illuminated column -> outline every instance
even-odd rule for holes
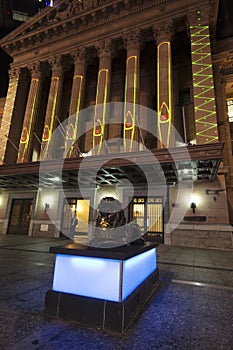
[[[17,91],[19,81],[20,69],[21,68],[11,66],[11,69],[9,73],[10,76],[9,83],[8,91],[5,104],[4,109],[2,120],[0,135],[0,163],[3,163],[4,160],[7,143],[7,138],[9,135],[11,122],[14,110],[15,102]]]
[[[93,133],[93,154],[99,154],[101,153],[103,141],[106,139],[107,132],[105,123],[107,119],[107,108],[106,103],[109,102],[110,75],[111,73],[111,40],[106,40],[99,43],[96,47],[98,51],[99,57],[99,67],[97,87],[96,98],[96,102],[94,120]],[[94,148],[95,146],[97,146],[95,150]]]
[[[17,163],[29,162],[31,159],[31,154],[33,135],[34,127],[39,106],[40,98],[39,100],[41,89],[41,82],[42,76],[40,68],[40,62],[35,62],[37,63],[32,64],[29,68],[31,72],[31,81],[26,108],[23,125],[21,134]]]
[[[125,89],[124,114],[124,152],[136,151],[138,148],[138,122],[137,124],[138,113],[136,105],[140,104],[139,103],[139,75],[140,57],[141,35],[140,30],[136,30],[124,34],[123,38],[127,52],[126,70]],[[133,140],[137,142],[136,144],[133,144]]]
[[[82,48],[77,52],[71,54],[74,61],[74,73],[72,89],[70,106],[68,123],[66,137],[66,144],[64,158],[68,158],[75,157],[79,153],[75,146],[78,138],[78,130],[79,112],[82,106],[83,93],[84,85],[84,80],[86,64],[86,49]]]
[[[41,152],[41,158],[44,159],[51,158],[51,149],[49,150],[50,143],[53,132],[57,124],[56,118],[59,118],[59,110],[61,99],[61,94],[63,79],[63,73],[61,61],[62,57],[60,56],[53,59],[49,60],[49,62],[52,67],[52,74],[49,95],[45,119],[43,133],[42,137]]]
[[[208,20],[204,18],[200,10],[188,16],[190,34],[191,44],[192,71],[193,75],[193,87],[194,99],[195,117],[196,139],[196,144],[203,144],[215,142],[218,142],[218,136],[215,101],[215,96],[213,80],[213,75],[211,54],[210,39]]]
[[[172,78],[172,72],[171,49],[171,37],[173,33],[173,27],[172,22],[166,21],[154,26],[153,30],[155,39],[157,43],[157,99],[158,121],[158,147],[161,148],[175,147],[175,137],[172,126],[173,124],[173,117]]]
[[[230,170],[226,178],[227,181],[233,183],[233,162],[232,153],[231,138],[229,121],[226,100],[227,102],[226,93],[226,82],[225,82],[221,72],[222,67],[217,67],[214,71],[216,95],[216,105],[217,111],[218,121],[219,141],[226,143],[223,150],[223,159],[224,165],[230,166]]]

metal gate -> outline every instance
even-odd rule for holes
[[[134,197],[130,205],[130,221],[133,221],[139,225],[141,232],[147,236],[147,238],[160,243],[164,243],[164,230],[163,207],[163,197]]]

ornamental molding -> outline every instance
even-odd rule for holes
[[[173,21],[168,19],[165,23],[165,21],[157,24],[153,26],[153,32],[154,38],[158,44],[163,41],[166,40],[171,41],[174,31]]]
[[[87,54],[86,47],[81,47],[76,50],[72,51],[70,55],[72,58],[74,64],[77,65],[85,63],[87,56]]]
[[[112,22],[124,19],[135,14],[144,12],[154,8],[161,8],[164,4],[169,2],[169,0],[143,0],[139,1],[131,0],[109,0],[89,1],[85,2],[85,6],[80,8],[77,0],[63,0],[57,3],[55,7],[47,8],[42,11],[31,19],[0,40],[0,44],[5,51],[10,55],[14,57],[32,51],[38,51],[38,49],[46,46],[55,40],[55,37],[57,42],[85,33],[92,31]]]
[[[228,70],[229,71],[232,71],[233,69],[233,61],[229,62],[222,62],[214,63],[214,70],[218,71],[222,73],[225,71],[226,74]]]
[[[56,75],[60,76],[62,73],[64,69],[63,55],[55,55],[57,56],[50,57],[48,60],[48,62],[52,70],[52,74],[53,76]]]
[[[41,67],[41,62],[39,61],[34,61],[36,62],[32,62],[26,67],[28,68],[30,72],[32,77],[34,78],[38,78],[40,77],[42,72]]]
[[[101,57],[106,56],[110,57],[112,53],[112,43],[111,39],[105,39],[107,40],[103,40],[95,44],[95,46],[98,52],[98,55],[101,59]]]
[[[122,37],[125,47],[127,50],[128,51],[134,49],[138,49],[140,48],[142,43],[141,38],[141,31],[140,29],[136,29],[136,30],[125,32],[123,33]]]
[[[17,66],[17,67],[12,64],[10,64],[9,77],[11,81],[11,79],[15,79],[19,78],[21,71],[23,67],[21,67]]]

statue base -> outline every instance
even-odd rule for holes
[[[52,289],[47,291],[45,299],[45,313],[50,316],[63,319],[74,321],[81,325],[94,327],[103,330],[111,331],[122,333],[126,332],[136,318],[159,285],[159,273],[156,264],[156,243],[147,242],[140,246],[130,246],[108,249],[92,248],[74,244],[63,247],[53,247],[49,251],[56,254]]]

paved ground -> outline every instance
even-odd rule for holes
[[[45,293],[51,286],[53,263],[53,255],[48,253],[49,247],[53,245],[64,244],[64,240],[33,238],[9,235],[0,237],[0,350],[7,350],[77,350],[129,350],[152,349],[167,350],[174,349],[185,350],[233,350],[233,252],[163,246],[158,247],[158,264],[160,271],[161,285],[138,319],[124,336],[107,333],[96,330],[84,328],[72,323],[50,319],[43,314],[43,306]]]

